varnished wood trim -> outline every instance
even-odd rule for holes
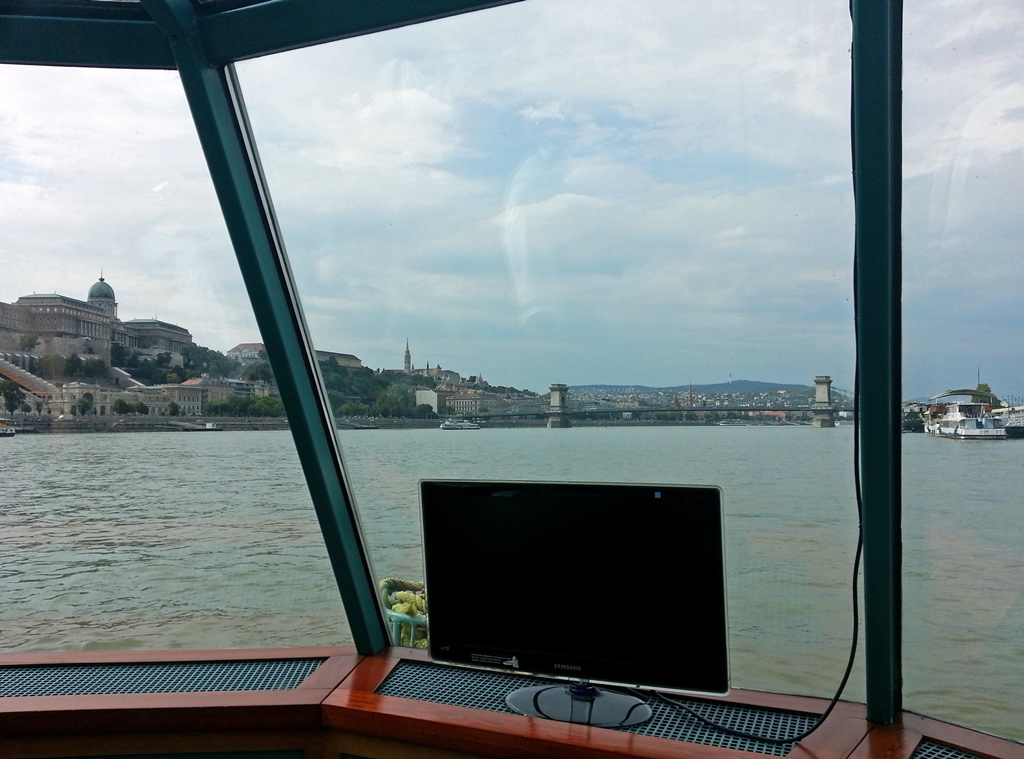
[[[188,650],[184,649],[164,650],[127,650],[0,653],[0,667],[9,666],[77,664],[114,664],[225,661],[251,661],[285,659],[324,658],[335,656],[356,656],[352,646],[309,646],[301,647],[249,648]]]
[[[342,687],[355,690],[374,691],[401,661],[428,662],[430,658],[424,650],[408,648],[392,648],[376,656],[365,658]],[[700,696],[703,700],[774,709],[804,714],[821,714],[828,702],[818,698],[735,689],[727,695],[718,697]],[[840,701],[836,708],[838,713],[855,714],[863,714],[863,705]]]
[[[976,731],[939,720],[910,713],[903,713],[901,721],[901,726],[905,732],[916,734],[942,744],[957,748],[969,753],[992,759],[1024,759],[1024,744],[999,738],[988,734]],[[1024,720],[1024,707],[1022,707],[1022,720]]]
[[[422,651],[394,650],[362,661],[352,674],[324,703],[325,726],[339,731],[402,740],[404,736],[416,736],[416,744],[495,757],[608,757],[624,755],[657,758],[679,757],[681,753],[691,759],[751,759],[749,752],[679,742],[611,730],[378,695],[373,692],[397,664],[404,659],[424,661]],[[869,728],[863,717],[863,706],[841,703],[823,726],[798,749],[801,759],[844,759],[864,738]],[[821,714],[826,704],[819,700],[791,697],[774,700],[759,693],[752,705]],[[734,703],[750,704],[741,691],[722,699]]]
[[[323,734],[320,730],[298,731],[270,731],[250,729],[218,733],[182,732],[156,732],[79,736],[3,736],[0,740],[0,759],[55,759],[66,757],[228,752],[253,751],[302,751],[306,759],[322,759],[324,752]]]
[[[379,738],[331,731],[325,735],[324,746],[324,759],[337,759],[341,756],[398,758],[405,759],[488,759],[478,754],[470,754],[432,747],[418,745],[408,740]]]
[[[398,648],[373,657],[360,658],[350,646],[198,651],[132,651],[16,654],[0,655],[0,667],[32,665],[116,664],[326,658],[325,662],[294,690],[0,698],[0,759],[48,759],[56,757],[256,750],[302,750],[306,759],[337,759],[343,753],[371,756],[399,756],[419,759],[465,756],[609,759],[626,755],[656,759],[752,759],[756,754],[486,711],[376,695],[375,690],[401,660],[426,661],[425,652]],[[862,705],[841,702],[820,729],[794,748],[788,759],[909,759],[923,737],[989,759],[1024,759],[1024,745],[910,713],[891,726],[867,723]],[[824,700],[737,690],[721,701],[809,714],[822,713]]]
[[[849,759],[910,759],[922,741],[926,739],[975,755],[992,759],[1024,759],[1024,747],[1021,743],[997,737],[941,721],[909,713],[903,713],[896,723],[884,725],[875,725],[863,743],[850,755]]]
[[[138,652],[91,652],[85,653],[0,656],[0,666],[108,664],[135,664],[327,658],[321,665],[293,690],[264,690],[41,696],[0,698],[0,735],[55,735],[183,731],[206,731],[240,729],[282,730],[319,729],[322,723],[320,704],[349,674],[360,659],[351,648],[318,647],[294,649],[244,649],[209,651]]]
[[[332,690],[340,685],[351,673],[358,664],[363,659],[352,651],[341,654],[335,654],[330,656],[313,672],[297,686],[296,690],[305,690],[309,689],[320,690]]]
[[[911,730],[907,730],[899,723],[885,725],[874,725],[864,741],[854,751],[848,759],[909,759],[919,743],[921,736]]]

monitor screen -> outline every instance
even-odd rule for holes
[[[721,694],[728,690],[727,628],[721,490],[710,486],[447,481],[424,481],[420,483],[430,657],[439,662],[579,681],[682,692]]]

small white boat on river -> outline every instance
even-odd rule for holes
[[[480,425],[469,421],[448,419],[440,425],[440,429],[445,430],[470,430],[481,429]]]

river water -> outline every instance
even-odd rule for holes
[[[223,647],[349,643],[350,637],[289,432],[223,432],[199,435],[160,433],[18,436],[0,443],[0,548],[0,651]],[[340,435],[376,576],[421,579],[416,487],[422,477],[569,480],[711,484],[724,488],[733,686],[830,696],[841,678],[852,636],[851,587],[857,518],[853,477],[853,427],[640,427],[487,429],[459,433],[437,430],[345,430]],[[1024,561],[1020,553],[1024,522],[1018,497],[1024,490],[1024,441],[965,443],[904,434],[904,659],[906,708],[1007,736],[1024,738],[1016,704],[1024,690]],[[648,577],[637,567],[637,590],[651,595],[653,613],[666,620],[664,646],[671,648],[673,624],[685,625],[688,577]],[[568,588],[578,606],[600,608],[598,588]],[[863,670],[859,660],[844,697],[863,700]]]

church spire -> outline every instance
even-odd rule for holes
[[[407,341],[404,357],[404,370],[407,374],[412,372],[412,364],[408,338]]]

